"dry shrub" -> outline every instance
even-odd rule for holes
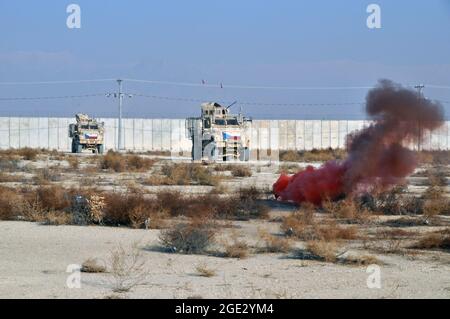
[[[204,221],[195,220],[188,223],[183,223],[177,224],[170,228],[161,231],[159,239],[163,247],[173,252],[188,254],[203,254],[207,252],[207,248],[213,243],[215,235],[211,224]]]
[[[299,166],[296,164],[281,164],[278,169],[277,173],[282,174],[280,173],[289,174],[294,174],[305,168]]]
[[[259,235],[263,242],[263,247],[261,247],[259,251],[262,252],[274,253],[278,253],[280,252],[285,253],[291,250],[292,244],[291,246],[291,241],[285,238],[273,235],[264,230],[260,230]]]
[[[66,160],[71,168],[74,169],[78,169],[79,167],[79,160],[77,156],[69,156]]]
[[[155,162],[155,160],[150,159],[142,157],[138,155],[131,155],[127,156],[127,168],[132,171],[146,171],[150,170],[153,166]]]
[[[216,275],[216,271],[215,270],[208,267],[204,264],[199,264],[198,266],[197,264],[196,270],[199,276],[206,277],[212,277]]]
[[[405,194],[406,194],[407,190],[405,185],[400,185],[394,187],[390,190],[379,193],[375,199],[376,205],[375,209],[380,212],[387,215],[403,215],[408,213],[407,208],[408,207]]]
[[[442,186],[431,185],[425,192],[422,197],[424,201],[423,206],[423,214],[428,217],[432,217],[441,214],[446,214],[450,212],[450,202],[448,198],[444,195],[444,191]]]
[[[306,246],[307,251],[308,251],[319,259],[329,262],[336,262],[338,255],[339,246],[337,242],[332,241],[319,240],[307,241]]]
[[[234,236],[233,237],[231,243],[229,243],[225,244],[224,258],[225,257],[232,258],[236,258],[240,259],[245,258],[249,255],[249,248],[248,244],[244,241]]]
[[[87,199],[87,203],[89,207],[89,220],[95,223],[102,223],[104,216],[104,210],[106,205],[105,201],[105,197],[99,195],[93,194]]]
[[[339,262],[345,264],[355,265],[360,266],[366,266],[375,264],[376,265],[382,265],[383,263],[375,256],[365,254],[367,255],[361,255],[355,256],[351,255],[344,258],[338,258]]]
[[[145,222],[153,213],[157,212],[156,206],[154,201],[146,198],[140,193],[133,193],[129,192],[123,193],[115,193],[106,193],[105,198],[104,217],[103,219],[105,224],[114,225],[120,225],[138,227],[143,226]]]
[[[109,150],[106,155],[104,155],[100,161],[100,169],[108,169],[112,170],[116,172],[133,171],[147,171],[153,167],[155,160],[144,158],[138,155],[125,155]]]
[[[251,218],[263,218],[267,216],[269,209],[266,205],[262,204],[258,198],[260,194],[256,188],[250,188],[246,189],[241,189],[238,193],[231,196],[220,196],[216,194],[210,193],[198,196],[184,196],[178,191],[163,190],[157,193],[157,201],[159,209],[165,211],[172,216],[177,216],[182,215],[194,217],[195,216],[206,218],[210,218],[214,217],[247,220]]]
[[[448,229],[447,229],[443,231],[438,231],[426,234],[416,243],[410,248],[423,249],[439,249],[450,250],[450,230]]]
[[[166,185],[189,185],[193,184],[214,186],[218,184],[220,180],[220,176],[214,175],[212,171],[206,167],[202,166],[201,164],[193,163],[185,164],[187,163],[171,164],[166,163],[161,169],[162,173],[164,177],[161,184]]]
[[[304,208],[292,213],[288,216],[284,218],[281,225],[281,229],[285,235],[295,237],[304,240],[309,240],[314,238],[314,230],[313,228],[315,224],[314,215],[314,209],[308,206],[307,208]]]
[[[411,238],[418,235],[419,234],[415,231],[409,231],[401,229],[382,229],[376,231],[376,238],[385,239],[404,239]]]
[[[102,273],[106,272],[106,266],[101,263],[97,258],[89,258],[82,263],[81,268],[81,272],[90,273]]]
[[[23,170],[23,169],[20,165],[20,164],[19,160],[14,158],[9,158],[7,155],[5,159],[2,154],[0,160],[0,171],[3,172],[15,172]]]
[[[23,181],[23,178],[19,176],[12,174],[5,173],[1,171],[0,172],[0,183],[20,182]]]
[[[352,226],[348,227],[339,226],[336,222],[330,221],[316,226],[316,233],[318,238],[325,240],[352,240],[358,238],[358,229]]]
[[[375,248],[374,246],[375,249],[384,253],[388,253],[393,254],[400,253],[402,250],[402,242],[403,238],[399,235],[399,233],[392,232],[388,230],[378,230],[376,233],[376,239],[380,240],[381,242]]]
[[[280,161],[299,162],[323,162],[333,160],[340,160],[344,158],[346,154],[344,150],[338,149],[333,149],[329,148],[324,150],[314,149],[310,151],[296,151],[290,150],[284,151],[280,151]]]
[[[149,272],[146,269],[146,265],[145,260],[142,254],[142,250],[139,248],[137,243],[134,243],[129,251],[127,251],[121,246],[119,246],[115,249],[111,251],[110,258],[110,273],[112,277],[113,291],[120,293],[129,291],[134,287],[145,282]]]
[[[105,169],[112,170],[116,172],[121,172],[125,171],[126,166],[126,162],[124,156],[119,153],[109,150],[106,155],[104,155],[100,161],[100,167],[101,169]]]
[[[30,194],[35,196],[40,208],[44,211],[63,211],[69,209],[71,206],[71,191],[62,188],[57,186],[39,186],[36,190],[34,194]]]
[[[22,203],[23,199],[15,190],[5,187],[0,186],[0,220],[8,220],[13,219],[22,214],[23,207]]]
[[[61,211],[50,211],[46,212],[41,212],[40,218],[39,216],[36,221],[40,222],[45,225],[56,225],[54,226],[63,225],[68,225],[72,223],[72,216],[70,213]]]
[[[242,220],[247,220],[251,218],[267,218],[269,211],[269,207],[265,205],[260,201],[261,197],[261,191],[255,187],[251,186],[246,188],[240,188],[238,192],[237,196],[232,196],[228,198],[228,207],[225,202],[223,208],[227,207],[233,209],[227,213],[232,213],[232,217]]]
[[[446,151],[442,150],[440,151],[434,150],[436,151],[422,151],[418,152],[418,156],[421,163],[427,164],[442,165],[449,165],[450,163],[450,151]]]
[[[35,149],[26,147],[17,150],[17,154],[22,157],[23,157],[23,159],[32,161],[36,160],[37,156],[40,152],[40,150],[39,149]]]
[[[47,183],[59,181],[63,178],[61,174],[57,168],[52,168],[44,167],[46,168],[41,168],[36,170],[36,174],[33,178],[35,184],[42,185],[49,184]]]
[[[334,217],[345,220],[348,222],[357,223],[365,223],[369,221],[370,215],[369,211],[359,205],[354,200],[350,199],[347,199],[339,201],[332,201],[328,200],[323,203],[323,208],[325,212],[331,213]]]
[[[358,238],[358,231],[356,227],[350,226],[345,227],[337,224],[334,220],[320,221],[316,221],[314,217],[314,207],[308,205],[298,211],[293,213],[289,216],[285,217],[281,225],[281,230],[288,236],[292,236],[304,241],[315,240],[325,240],[329,241],[334,240],[349,240]]]
[[[240,165],[234,165],[231,170],[231,174],[235,177],[250,177],[252,176],[252,172],[250,168],[246,166]]]

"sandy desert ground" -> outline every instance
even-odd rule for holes
[[[386,264],[381,266],[381,288],[368,288],[366,281],[369,275],[365,266],[352,266],[313,261],[300,260],[281,254],[258,254],[242,259],[236,259],[193,255],[171,254],[146,250],[145,247],[157,244],[159,230],[139,230],[107,227],[47,226],[26,222],[0,222],[1,237],[0,298],[107,298],[111,297],[132,298],[325,298],[450,298],[450,259],[447,253],[431,253],[418,256],[404,256],[390,255],[380,257]],[[108,263],[110,253],[118,244],[129,248],[135,241],[141,244],[148,274],[147,278],[129,292],[118,294],[113,292],[113,279],[109,273],[81,273],[81,288],[68,288],[66,281],[69,275],[66,271],[69,264],[80,264],[85,260],[92,257],[98,258]],[[200,276],[195,268],[203,264],[214,270],[215,275],[209,278]],[[249,231],[258,225],[246,225]]]
[[[345,260],[354,256],[371,256],[379,269],[381,287],[374,287],[367,283],[373,273],[368,263],[328,262],[311,258],[299,258],[298,252],[304,249],[305,241],[292,239],[290,250],[281,252],[262,251],[262,230],[275,236],[282,236],[281,220],[297,209],[291,205],[283,205],[270,198],[264,200],[270,207],[268,218],[261,219],[239,220],[218,220],[219,227],[214,228],[216,240],[210,251],[220,251],[221,247],[236,236],[248,245],[248,255],[241,258],[227,258],[219,254],[179,254],[159,249],[161,229],[135,229],[128,227],[61,225],[47,225],[41,222],[6,220],[0,221],[0,298],[450,298],[450,255],[448,249],[412,249],[411,245],[425,232],[448,230],[450,223],[450,216],[439,216],[439,220],[429,225],[416,224],[401,228],[408,234],[415,234],[414,238],[406,237],[398,241],[396,252],[373,248],[360,237],[347,241],[340,254],[340,259]],[[263,188],[269,187],[277,177],[279,168],[253,164],[251,177],[238,177],[226,179],[222,183],[229,193],[244,185],[257,185]],[[123,260],[139,259],[140,269],[125,275],[136,281],[128,291],[117,291],[117,276],[112,270],[113,256],[117,256],[119,247],[124,249]],[[142,173],[131,173],[91,172],[89,176],[99,188],[117,190],[136,180]],[[80,265],[88,259],[96,259],[96,264],[106,268],[98,273],[80,272],[81,288],[70,288],[66,281],[78,273],[70,271],[70,265]],[[405,216],[376,216],[376,221],[358,226],[361,232],[373,234],[382,229],[399,227],[387,227],[385,222],[398,220]],[[409,192],[417,196],[427,187],[419,168],[415,177],[409,179]],[[82,172],[78,169],[64,173],[64,177],[53,182],[62,186],[80,183]],[[191,194],[209,192],[213,186],[188,186],[172,185],[168,189],[179,189]],[[2,183],[6,187],[17,187],[25,181],[9,180]],[[26,163],[35,167],[49,166],[49,159],[43,162],[39,160]],[[29,170],[15,174],[28,181],[35,171]],[[151,193],[160,186],[142,185],[146,192]],[[170,218],[170,224],[185,219],[181,216]],[[329,218],[320,213],[316,213],[319,218]],[[394,239],[385,237],[384,241],[390,243]],[[421,216],[412,216],[411,219],[420,220]]]

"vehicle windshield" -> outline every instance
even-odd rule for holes
[[[225,125],[225,120],[221,119],[215,119],[215,124],[218,125]]]

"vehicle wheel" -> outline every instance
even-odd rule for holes
[[[98,154],[103,154],[104,152],[104,145],[102,144],[98,144],[100,145],[97,145]]]

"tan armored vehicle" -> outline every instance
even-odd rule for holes
[[[188,137],[192,140],[192,160],[229,161],[237,160],[244,161],[248,161],[250,156],[249,122],[252,121],[244,117],[240,114],[232,114],[228,112],[230,108],[234,103],[227,107],[221,105],[213,102],[214,103],[205,103],[201,104],[201,118],[187,118],[186,125]]]
[[[94,153],[102,154],[104,151],[104,124],[102,121],[101,123],[85,114],[80,113],[76,115],[76,124],[69,124],[69,137],[72,138],[72,153],[80,153],[84,150],[90,150]]]

